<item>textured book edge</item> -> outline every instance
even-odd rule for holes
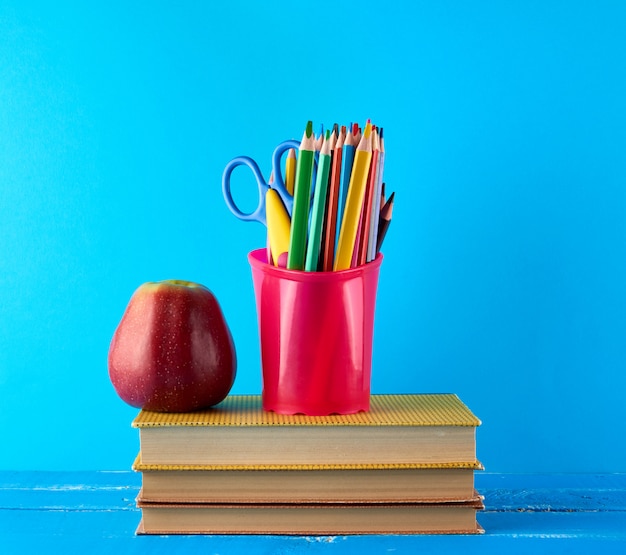
[[[203,529],[188,527],[184,525],[167,527],[156,530],[146,530],[143,511],[147,509],[181,510],[208,509],[242,509],[247,511],[279,509],[286,509],[292,510],[305,509],[322,511],[342,509],[336,505],[322,504],[212,504],[208,505],[194,504],[137,503],[142,512],[142,517],[136,531],[138,535],[188,534],[199,535],[221,534],[236,535],[258,534],[263,535],[364,535],[395,534],[408,535],[431,534],[451,535],[460,534],[481,534],[485,532],[474,516],[472,528],[449,528],[434,527],[420,529],[419,523],[409,529],[386,526],[376,528],[376,525],[358,526],[347,524],[345,530],[339,530],[342,525],[337,525],[330,529],[324,530],[318,527],[312,528],[302,524],[294,524],[293,528],[287,529],[264,524],[251,524],[246,528],[239,527],[230,529],[223,523],[217,526],[207,526]],[[445,507],[454,510],[472,510],[475,514],[485,508],[481,497],[469,503],[445,503],[423,504],[415,503],[399,504],[395,503],[381,504],[367,504],[361,503],[350,507],[361,507],[366,510],[375,507],[384,510],[388,507],[391,511],[400,507],[434,509]]]
[[[249,465],[243,464],[234,465],[230,464],[145,464],[141,462],[141,454],[138,454],[131,468],[136,472],[187,471],[265,471],[269,470],[282,471],[298,471],[351,470],[385,470],[408,469],[468,469],[480,471],[485,469],[480,461],[467,461],[436,463],[380,463],[358,464],[253,464]]]
[[[451,426],[474,427],[480,426],[481,422],[455,394],[387,394],[371,396],[370,411],[347,415],[311,416],[298,414],[294,415],[285,415],[263,410],[261,396],[257,395],[230,395],[221,403],[210,409],[186,413],[161,413],[142,410],[132,422],[132,427],[139,428],[182,426],[424,426]]]
[[[360,532],[343,533],[340,535],[405,535],[403,536],[412,535],[481,535],[486,532],[477,521],[474,529],[451,531],[446,531],[430,530],[410,532],[403,531],[391,532],[387,531],[381,532],[364,531]],[[154,532],[145,530],[144,523],[142,518],[136,530],[136,535],[214,535],[214,532],[203,532],[179,530],[174,530],[167,532]],[[299,533],[287,532],[264,532],[251,530],[247,532],[231,532],[226,535],[296,535],[304,536],[309,534],[303,532]],[[333,536],[338,535],[334,532],[327,534],[316,532],[316,535],[329,535]]]
[[[204,505],[219,506],[223,507],[234,506],[244,507],[253,505],[270,507],[275,506],[309,506],[313,507],[332,506],[392,506],[403,505],[438,506],[442,505],[467,507],[472,506],[477,510],[484,510],[484,497],[475,490],[471,496],[429,497],[396,498],[392,497],[382,498],[362,498],[345,500],[341,499],[331,500],[326,499],[322,500],[311,497],[292,498],[288,500],[280,500],[268,497],[262,501],[258,498],[234,501],[230,499],[226,501],[217,501],[213,498],[197,499],[190,500],[175,496],[169,497],[165,496],[157,498],[146,496],[142,487],[135,499],[137,508],[148,507],[200,507]]]
[[[140,488],[135,500],[137,508],[149,507],[156,508],[200,508],[208,506],[212,508],[299,508],[311,508],[323,510],[326,506],[336,508],[341,506],[360,507],[366,508],[375,506],[380,507],[414,506],[423,507],[449,507],[472,508],[479,511],[484,509],[484,497],[475,489],[471,498],[462,500],[453,500],[446,502],[425,502],[421,501],[403,502],[397,502],[393,499],[382,501],[376,499],[370,500],[362,500],[352,503],[342,503],[308,502],[296,500],[288,502],[222,503],[204,503],[196,501],[190,502],[153,502],[145,499],[143,495],[143,488]]]

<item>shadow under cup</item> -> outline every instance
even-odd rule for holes
[[[335,272],[310,272],[289,270],[268,264],[266,249],[258,249],[248,254],[252,272],[257,310],[261,352],[263,384],[262,402],[264,410],[285,414],[327,415],[332,414],[348,414],[369,410],[373,332],[376,296],[379,272],[383,257],[380,253],[374,261],[353,269]]]

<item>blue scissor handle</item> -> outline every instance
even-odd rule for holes
[[[265,212],[265,193],[269,187],[265,181],[258,165],[252,158],[245,156],[240,156],[231,160],[225,167],[222,180],[222,189],[224,198],[227,205],[231,212],[238,218],[244,221],[258,221],[266,225]],[[249,213],[242,212],[233,199],[230,185],[231,181],[231,175],[234,169],[242,165],[247,167],[252,171],[257,183],[259,196],[256,209]]]
[[[291,214],[293,203],[293,198],[286,189],[280,166],[283,153],[291,148],[299,149],[299,141],[289,140],[279,144],[274,151],[272,158],[273,183],[270,184],[266,182],[256,161],[247,156],[236,157],[227,164],[223,172],[222,185],[223,196],[228,207],[235,216],[244,221],[258,221],[266,226],[265,196],[270,187],[276,190],[281,198],[289,214]],[[256,209],[249,213],[242,212],[233,199],[231,189],[231,175],[235,168],[242,165],[248,167],[252,172],[257,183],[259,197]]]

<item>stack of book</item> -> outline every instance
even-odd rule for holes
[[[141,411],[132,423],[139,430],[140,452],[132,468],[142,474],[142,487],[136,502],[142,513],[137,534],[297,534],[328,535],[360,534],[481,533],[475,514],[483,507],[482,498],[474,489],[474,472],[482,468],[476,457],[476,428],[481,423],[455,394],[416,395],[372,395],[370,411],[349,415],[316,416],[282,415],[262,410],[260,395],[231,395],[213,409],[190,413],[161,413]]]

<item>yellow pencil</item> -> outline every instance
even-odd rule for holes
[[[368,121],[355,153],[353,165],[339,237],[334,267],[335,271],[349,269],[350,267],[358,229],[360,216],[364,198],[372,155],[371,130],[371,123]]]
[[[269,188],[266,194],[266,217],[268,234],[273,263],[277,267],[281,255],[288,252],[289,248],[291,222],[287,211],[279,195],[276,190]]]

